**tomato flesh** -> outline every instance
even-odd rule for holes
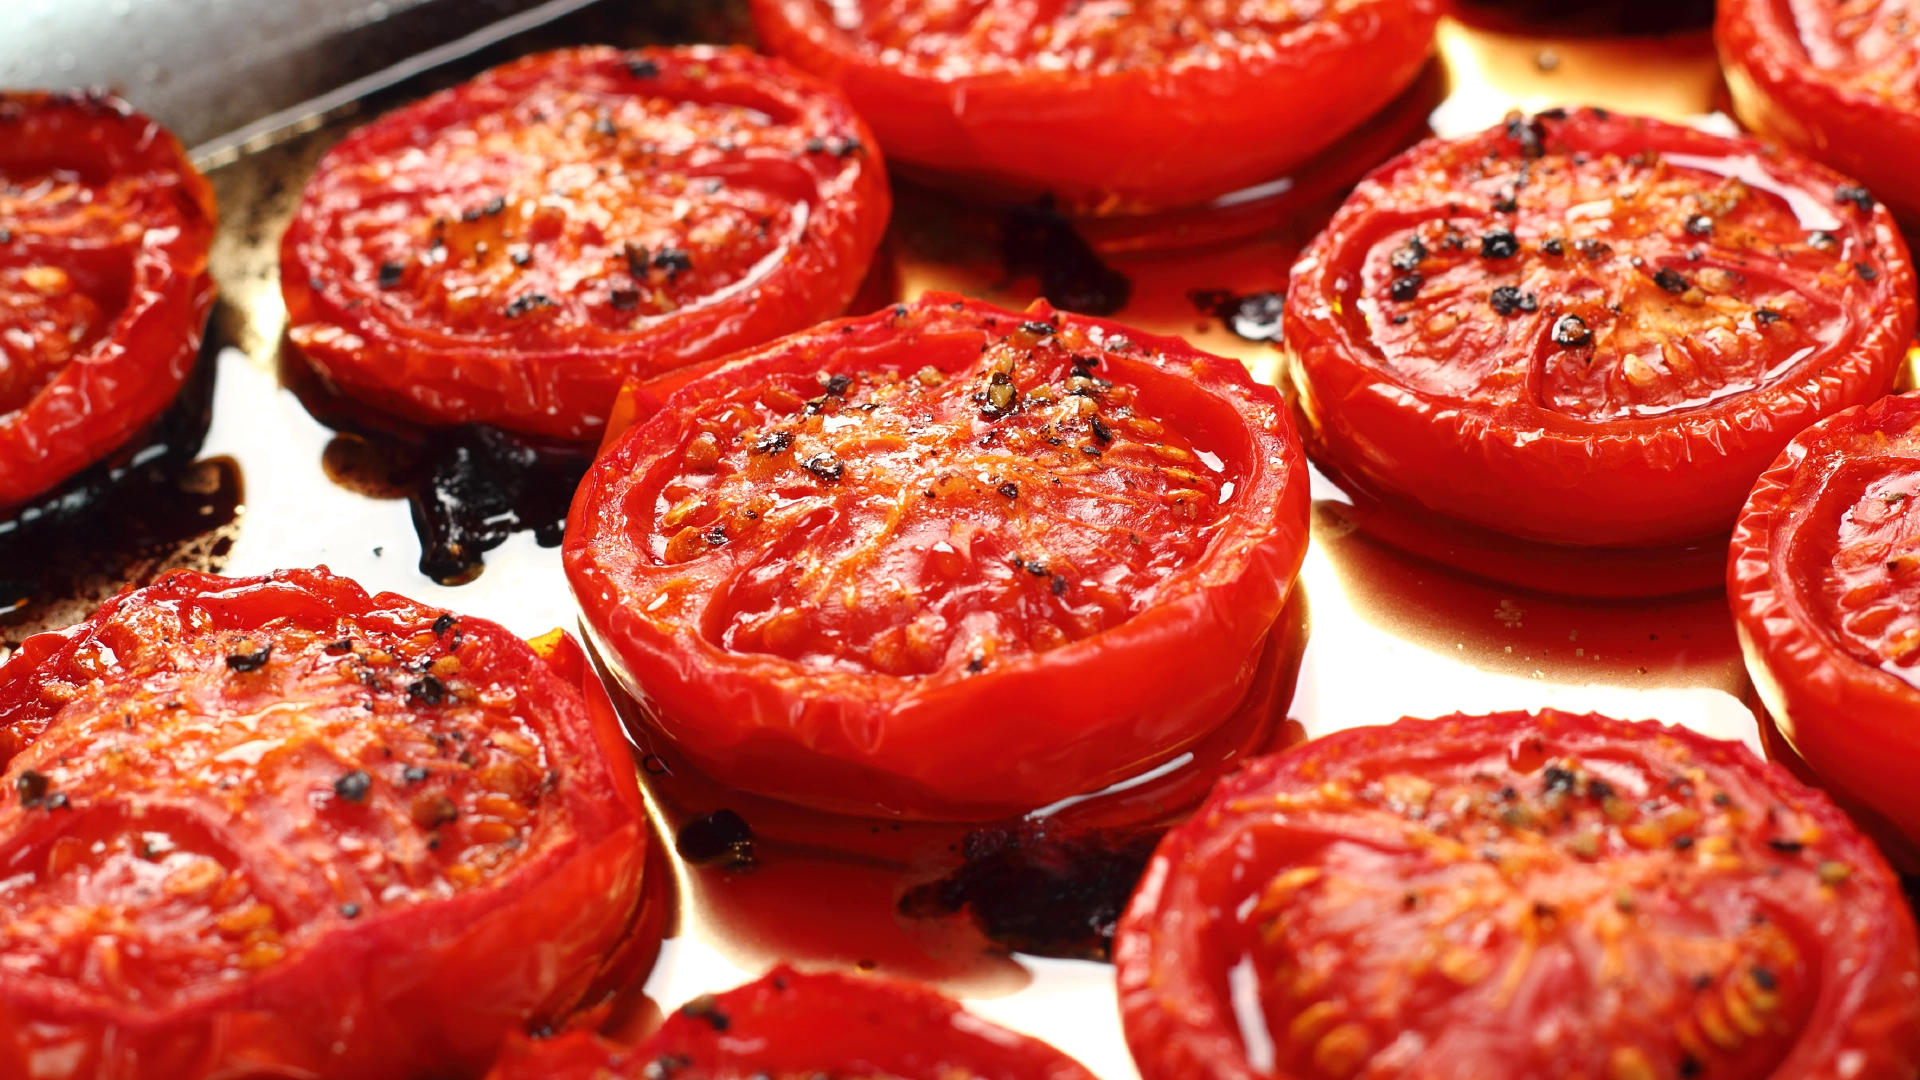
[[[1920,1008],[1903,989],[1920,971],[1912,920],[1886,862],[1828,801],[1738,747],[1664,727],[1552,713],[1447,718],[1342,732],[1250,766],[1164,842],[1122,926],[1118,951],[1127,1034],[1145,1076],[1423,1077],[1445,1075],[1586,1076],[1618,1080],[1676,1077],[1900,1076],[1920,1061]]]
[[[1222,723],[1244,696],[1305,548],[1305,496],[1285,411],[1236,364],[1039,305],[1022,315],[943,293],[789,338],[691,380],[610,445],[576,496],[565,550],[570,582],[621,676],[679,745],[719,779],[757,792],[821,807],[968,820],[1021,812],[1137,774]]]
[[[241,582],[183,573],[118,598],[76,629],[30,639],[0,672],[0,741],[7,753],[0,853],[12,870],[0,892],[0,1012],[21,1035],[0,1045],[1,1065],[50,1032],[75,1046],[71,1075],[212,1076],[244,1060],[333,1076],[404,1076],[409,1068],[482,1062],[513,1020],[568,1009],[623,937],[636,909],[644,838],[632,776],[603,755],[616,735],[597,734],[577,693],[506,631],[385,595],[372,599],[350,583],[315,570]],[[521,949],[495,942],[493,956],[449,960],[463,933],[413,926],[480,926],[520,915],[553,972],[528,978],[510,973]],[[391,1023],[365,1023],[371,964],[391,950],[410,952],[422,984],[393,988]],[[169,1053],[261,1007],[277,1010],[282,1025],[208,1044],[197,1070],[168,1071]],[[489,985],[487,1004],[470,1015],[433,995],[469,992],[440,981],[461,969]],[[523,897],[532,886],[572,893],[584,872],[597,883],[563,915]],[[395,1049],[395,1029],[405,1029],[418,1048]]]
[[[631,1080],[667,1074],[692,1080],[809,1080],[823,1076],[902,1080],[1091,1080],[1091,1074],[1071,1058],[1041,1041],[1000,1028],[965,1012],[957,1003],[923,986],[881,978],[795,971],[783,965],[758,981],[721,994],[700,996],[673,1012],[656,1035],[639,1047],[621,1047],[579,1032],[544,1043],[511,1045],[489,1080]]]
[[[1885,391],[1913,329],[1908,255],[1887,214],[1838,176],[1729,138],[1588,110],[1519,117],[1476,137],[1426,142],[1367,180],[1298,265],[1286,314],[1293,377],[1319,453],[1334,469],[1446,515],[1540,541],[1645,548],[1689,541],[1727,527],[1747,486],[1790,435],[1818,417]]]
[[[345,140],[323,161],[282,248],[292,341],[344,390],[425,423],[481,421],[568,439],[595,439],[622,379],[720,355],[840,312],[859,284],[888,216],[884,173],[860,122],[833,93],[777,63],[734,51],[696,48],[629,53],[589,48],[530,57],[383,118]]]

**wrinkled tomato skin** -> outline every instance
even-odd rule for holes
[[[260,1075],[355,1078],[480,1077],[509,1032],[554,1021],[610,992],[603,974],[627,974],[656,947],[661,912],[640,891],[648,840],[636,781],[611,704],[599,695],[579,647],[556,631],[535,651],[499,626],[364,590],[321,569],[234,580],[178,571],[146,589],[120,593],[84,624],[29,639],[0,671],[0,712],[9,753],[0,831],[17,871],[45,848],[48,862],[8,893],[7,967],[0,981],[0,1077],[181,1080]],[[59,885],[58,862],[102,860],[79,890],[129,867],[156,865],[146,887],[95,898],[122,919],[120,937],[88,933],[89,909],[53,903],[64,923],[21,923],[31,903]],[[500,800],[515,800],[526,814],[515,843],[496,848],[506,870],[475,882],[458,879],[443,853],[514,815]],[[412,850],[430,897],[373,894],[385,853]],[[508,758],[531,746],[550,769],[530,790],[499,795],[492,776],[518,776]],[[462,661],[430,667],[446,678],[437,690],[393,691],[420,669],[391,670],[418,651]],[[341,713],[339,693],[359,694],[327,673],[326,664],[358,665],[351,682],[374,699],[362,721]],[[241,962],[192,947],[187,937],[246,933]],[[426,807],[435,842],[405,848]],[[169,906],[204,902],[204,909],[168,924]],[[60,975],[61,956],[89,958],[78,976]],[[220,910],[233,884],[255,900]],[[334,635],[353,635],[354,650],[326,650]],[[155,721],[186,701],[186,721]],[[423,762],[424,776],[401,778],[405,762]],[[258,668],[243,650],[272,646]],[[75,714],[101,704],[125,713]]]
[[[786,1080],[823,1076],[869,1077],[888,1080],[1094,1080],[1085,1068],[1047,1043],[997,1027],[968,1013],[951,999],[918,984],[870,976],[799,972],[783,965],[759,980],[727,992],[697,998],[669,1016],[661,1030],[640,1047],[622,1047],[579,1031],[547,1042],[511,1044],[488,1080],[636,1080],[656,1074],[670,1060],[668,1071],[687,1080],[743,1080],[755,1076]]]
[[[1249,765],[1161,843],[1119,928],[1115,951],[1125,1035],[1145,1080],[1208,1078],[1319,1080],[1355,1075],[1406,1080],[1495,1075],[1512,1080],[1720,1076],[1735,1080],[1897,1079],[1920,1067],[1920,945],[1897,879],[1874,847],[1828,799],[1742,747],[1675,727],[1547,711],[1438,718],[1341,731]],[[1267,1034],[1271,1067],[1253,1065],[1252,1016]]]
[[[1658,121],[1585,110],[1520,118],[1464,139],[1427,141],[1381,167],[1358,189],[1293,269],[1285,317],[1287,375],[1310,456],[1339,473],[1448,517],[1531,540],[1588,547],[1655,548],[1726,535],[1752,482],[1793,435],[1821,417],[1887,393],[1915,327],[1914,279],[1908,251],[1886,207],[1840,199],[1850,180],[1821,166],[1759,145]],[[1418,253],[1398,269],[1405,237],[1427,234]],[[1505,178],[1532,170],[1516,194]],[[1494,294],[1509,288],[1503,315]],[[1441,250],[1441,229],[1458,245]]]
[[[1906,222],[1920,221],[1920,108],[1914,107],[1913,46],[1895,42],[1890,53],[1865,63],[1838,55],[1821,64],[1812,59],[1801,19],[1831,53],[1850,53],[1836,24],[1843,16],[1828,2],[1789,4],[1780,0],[1729,0],[1717,6],[1715,39],[1735,114],[1744,126],[1861,181]],[[1858,27],[1864,11],[1856,8],[1843,17]],[[1866,15],[1897,13],[1892,6],[1865,10]]]
[[[206,264],[217,217],[210,184],[192,167],[175,137],[116,98],[99,94],[0,92],[0,328],[29,337],[29,346],[0,348],[0,508],[12,508],[49,490],[116,449],[175,400],[195,362],[215,292]],[[44,323],[43,297],[86,305],[90,317],[80,323]]]
[[[386,115],[347,137],[323,158],[282,243],[281,272],[292,343],[340,390],[399,416],[430,425],[484,422],[528,434],[580,442],[597,441],[622,381],[730,353],[839,314],[855,296],[888,220],[892,198],[874,140],[840,94],[781,63],[740,50],[699,46],[673,49],[578,48],[528,57]]]
[[[1911,550],[1896,539],[1836,551],[1836,529],[1859,520],[1855,501],[1870,507],[1868,489],[1913,490],[1906,478],[1920,471],[1914,436],[1920,429],[1920,398],[1909,392],[1838,414],[1795,439],[1756,485],[1736,529],[1728,561],[1728,592],[1736,627],[1756,689],[1783,736],[1822,782],[1881,813],[1911,840],[1920,841],[1920,801],[1911,764],[1920,752],[1920,690],[1900,672],[1911,670],[1898,657],[1876,660],[1850,640],[1846,627],[1872,623],[1881,608],[1896,606]],[[1870,587],[1832,597],[1835,581],[1863,570],[1891,579],[1891,597]],[[1898,529],[1905,498],[1887,503],[1889,524]],[[1897,629],[1904,615],[1888,621]]]
[[[602,654],[654,723],[707,773],[738,788],[834,812],[991,821],[1109,785],[1174,756],[1224,721],[1244,696],[1304,555],[1308,518],[1304,463],[1283,405],[1235,364],[1169,340],[1036,305],[1020,315],[945,293],[871,316],[827,325],[740,356],[682,387],[602,453],[574,499],[563,554],[570,582]],[[996,357],[1013,366],[1009,412],[995,420],[983,411]],[[713,436],[716,419],[738,415],[766,429]],[[821,393],[831,376],[845,376],[840,398]]]
[[[1429,54],[1440,5],[1429,0],[1361,0],[1322,10],[1306,4],[1286,5],[1284,26],[1261,24],[1274,5],[1207,5],[1165,0],[1122,12],[1100,5],[1037,4],[1011,18],[1007,6],[975,2],[927,10],[906,0],[885,4],[887,18],[931,24],[931,31],[903,26],[883,43],[871,33],[877,3],[857,4],[852,28],[836,24],[845,6],[814,0],[752,0],[755,27],[768,50],[840,87],[874,128],[891,159],[1003,187],[1008,195],[1052,194],[1063,207],[1080,212],[1124,213],[1194,204],[1274,179],[1359,126],[1413,82]],[[1036,64],[1031,46],[1042,33],[1058,48]],[[1238,38],[1223,47],[1214,33]]]

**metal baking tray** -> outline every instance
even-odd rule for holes
[[[353,480],[338,466],[355,442],[316,420],[286,383],[277,266],[279,234],[318,155],[359,121],[519,55],[567,44],[749,39],[738,2],[410,0],[345,4],[305,0],[9,0],[0,11],[0,85],[111,84],[182,134],[213,179],[224,215],[212,262],[222,295],[211,333],[218,366],[213,419],[199,465],[179,482],[197,518],[140,546],[61,566],[54,585],[0,620],[5,642],[77,619],[113,589],[183,564],[238,575],[323,563],[366,584],[499,621],[524,636],[578,624],[557,552],[523,531],[489,554],[479,578],[451,588],[422,577],[409,504],[400,493]],[[1312,541],[1280,659],[1299,664],[1290,704],[1271,726],[1288,739],[1442,712],[1553,707],[1675,722],[1760,748],[1749,687],[1724,598],[1717,593],[1649,602],[1580,601],[1525,593],[1451,572],[1378,543],[1355,529],[1340,491],[1315,474]],[[1137,1075],[1122,1040],[1111,968],[1095,960],[1031,955],[990,939],[966,916],[927,915],[913,904],[953,866],[970,830],[818,818],[728,790],[693,773],[663,745],[638,748],[657,828],[668,839],[719,807],[735,810],[755,831],[753,859],[671,860],[679,913],[657,966],[610,1021],[632,1036],[690,997],[744,982],[777,961],[870,969],[932,981],[980,1014],[1053,1043],[1108,1080]],[[1451,17],[1441,24],[1434,70],[1405,107],[1445,135],[1495,123],[1509,110],[1587,103],[1723,127],[1718,69],[1704,29],[1653,36],[1544,37],[1478,28]],[[1132,299],[1114,318],[1245,361],[1260,379],[1273,380],[1279,353],[1194,302],[1196,289],[1244,295],[1284,289],[1288,268],[1309,227],[1293,223],[1213,249],[1128,255],[1125,231],[1108,238],[1109,262],[1133,281]],[[1039,287],[995,243],[999,212],[931,189],[902,185],[879,285],[888,301],[943,287],[1022,307]],[[986,877],[987,901],[1022,902],[1033,880]],[[1314,188],[1307,174],[1267,189]]]

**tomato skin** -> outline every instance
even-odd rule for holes
[[[1431,50],[1440,5],[1429,0],[1362,0],[1266,33],[1258,43],[1238,42],[1197,57],[1188,38],[1170,46],[1156,41],[1138,58],[1089,66],[1083,61],[1035,64],[995,21],[1012,11],[1001,5],[969,4],[971,25],[942,46],[934,33],[914,35],[930,51],[884,49],[864,30],[836,25],[839,10],[817,0],[752,0],[755,27],[768,50],[842,88],[875,130],[891,159],[1025,192],[1046,192],[1074,210],[1107,214],[1188,205],[1275,179],[1361,124],[1413,82]],[[1264,16],[1237,3],[1226,16],[1173,0],[1121,15],[1121,32],[1153,39],[1176,20],[1192,19],[1223,34],[1243,30]],[[1036,25],[1024,32],[1068,33],[1079,12],[1048,2],[1014,16]],[[897,2],[886,7],[907,9],[900,22],[917,19],[920,6]],[[1090,6],[1085,17],[1114,23],[1114,14]],[[928,22],[953,15],[935,8]],[[1165,48],[1183,50],[1169,61]]]
[[[1919,749],[1920,690],[1886,666],[1870,663],[1844,641],[1820,592],[1838,571],[1838,558],[1829,549],[1837,516],[1847,510],[1847,496],[1876,481],[1895,482],[1912,471],[1911,436],[1920,426],[1920,397],[1908,392],[1840,413],[1796,437],[1757,483],[1735,531],[1727,569],[1729,598],[1747,665],[1759,695],[1793,749],[1825,783],[1881,813],[1909,838],[1920,841],[1920,803],[1908,763]],[[1873,553],[1883,563],[1902,557],[1896,550]]]
[[[489,1080],[639,1080],[660,1062],[674,1058],[671,1074],[693,1080],[768,1076],[777,1080],[824,1075],[926,1080],[963,1076],[983,1080],[1092,1080],[1092,1074],[1065,1054],[1038,1040],[997,1027],[970,1014],[949,998],[918,984],[878,977],[799,972],[783,964],[761,979],[730,991],[697,999],[671,1014],[660,1031],[639,1048],[623,1048],[580,1031],[543,1043],[511,1045]]]
[[[210,185],[191,165],[176,138],[116,98],[97,94],[0,92],[0,297],[0,324],[15,332],[9,309],[31,320],[37,292],[21,276],[57,272],[62,295],[92,302],[99,321],[87,329],[79,352],[47,362],[47,369],[10,388],[0,421],[0,508],[14,507],[42,494],[113,451],[174,401],[197,357],[215,291],[206,266],[217,215]],[[0,364],[18,372],[27,358],[0,348]],[[50,346],[67,347],[67,341],[42,339],[28,352],[44,354]]]
[[[1847,179],[1818,165],[1759,146],[1657,121],[1582,110],[1520,119],[1461,140],[1430,140],[1383,166],[1361,185],[1294,269],[1285,318],[1290,382],[1311,455],[1335,470],[1444,515],[1528,539],[1579,546],[1656,547],[1725,534],[1754,478],[1794,434],[1819,418],[1887,392],[1916,325],[1911,259],[1889,212],[1836,200]],[[1479,335],[1443,358],[1388,359],[1378,341],[1411,350],[1431,318],[1418,272],[1405,299],[1386,299],[1384,246],[1436,220],[1458,225],[1469,247],[1444,270],[1462,275],[1458,309]],[[1687,345],[1723,332],[1719,374],[1700,375],[1696,398],[1670,406],[1581,398],[1597,391],[1564,381],[1606,370],[1626,381],[1653,368],[1592,347],[1606,330],[1659,338],[1665,318],[1679,325],[1660,341]],[[1567,206],[1528,204],[1541,180],[1518,192],[1519,215],[1499,209],[1492,176],[1518,162],[1596,184],[1615,169],[1627,183],[1698,185],[1698,192],[1600,220],[1593,257],[1574,250],[1589,239],[1568,223]],[[1731,180],[1667,160],[1673,154],[1725,162],[1801,199],[1798,209],[1749,180],[1729,224],[1706,219],[1709,237],[1694,237],[1682,224]],[[1539,305],[1499,314],[1486,285],[1507,283]],[[1508,226],[1518,230],[1517,257],[1486,258],[1487,237]],[[1763,289],[1801,311],[1762,323]],[[1804,212],[1824,215],[1825,241],[1786,222]],[[1560,318],[1576,311],[1588,322],[1569,334],[1570,346],[1553,338]],[[1478,188],[1455,178],[1475,161],[1496,161]],[[1760,349],[1801,339],[1813,350],[1775,358]],[[1717,331],[1713,304],[1724,301],[1743,310]],[[1699,266],[1731,283],[1710,296]],[[1548,156],[1528,162],[1527,133]],[[1438,251],[1426,251],[1420,268],[1432,275]],[[1756,389],[1724,391],[1750,373]],[[1739,365],[1763,360],[1773,366],[1745,374]],[[1655,386],[1679,385],[1676,366]],[[1484,379],[1456,392],[1445,383]]]
[[[1827,799],[1740,747],[1680,728],[1553,712],[1448,717],[1342,731],[1250,765],[1161,843],[1115,941],[1123,1022],[1143,1078],[1508,1077],[1714,1075],[1751,1078],[1908,1077],[1920,1063],[1920,946],[1897,880],[1874,848]],[[1254,1069],[1242,1031],[1249,1004],[1263,1012],[1278,1067]]]
[[[343,140],[323,159],[282,242],[282,282],[293,343],[339,389],[397,415],[426,424],[484,423],[571,441],[596,441],[621,382],[749,347],[840,313],[856,293],[887,223],[891,195],[873,139],[840,94],[779,62],[739,50],[699,46],[624,52],[600,46],[530,56],[382,117]],[[488,139],[494,155],[470,154],[466,139]],[[691,218],[667,212],[678,203],[692,208]]]
[[[1891,83],[1881,90],[1873,89],[1874,66],[1849,63],[1817,64],[1810,57],[1796,11],[1780,0],[1730,0],[1717,6],[1714,35],[1736,116],[1746,127],[1862,181],[1906,222],[1920,216],[1920,111],[1912,107],[1912,74],[1893,73]],[[1837,13],[1825,4],[1799,5],[1808,19],[1820,23],[1819,36],[1836,39]],[[1860,10],[1847,14],[1848,21],[1862,21]],[[1912,61],[1897,56],[1888,58],[1905,67]]]
[[[322,569],[232,580],[181,571],[112,599],[87,623],[29,639],[0,671],[0,713],[10,754],[0,832],[17,862],[46,847],[49,870],[34,883],[75,922],[22,953],[20,891],[11,894],[3,936],[11,963],[0,985],[0,1076],[206,1078],[260,1074],[341,1077],[480,1076],[510,1029],[553,1020],[605,990],[602,972],[652,948],[660,914],[640,892],[649,842],[636,782],[610,704],[583,700],[579,646],[561,639],[544,642],[548,662],[496,624],[452,616],[391,594],[371,595]],[[89,937],[82,909],[59,906],[57,859],[87,858],[61,839],[100,835],[102,867],[133,866],[115,829],[143,828],[139,860],[183,859],[160,887],[102,897],[130,918],[137,949],[120,959],[125,978],[148,988],[132,998],[97,976],[58,976],[59,954],[114,956],[113,937]],[[500,873],[463,879],[437,859],[489,858],[476,847],[439,857],[440,838],[489,844],[513,813],[500,799],[522,804],[522,843],[493,848]],[[259,902],[156,929],[168,905],[228,892],[194,893],[193,874],[251,889]],[[248,946],[238,970],[178,938],[262,924],[275,932]],[[379,891],[381,876],[404,864],[444,890],[428,899]],[[528,805],[516,786],[525,747],[547,762],[551,784]],[[439,656],[435,686],[413,666],[397,678],[418,680],[397,697],[391,657]],[[120,713],[148,754],[133,769],[118,768]],[[365,687],[365,720],[339,705]],[[308,710],[282,727],[286,700],[301,700]],[[163,719],[184,700],[191,730]],[[351,687],[328,674],[357,664]],[[405,839],[432,824],[432,844]],[[337,635],[358,647],[328,648]],[[98,725],[97,704],[116,722]]]
[[[1061,314],[1039,302],[1021,316],[947,293],[861,319],[839,321],[740,356],[681,388],[598,459],[574,500],[564,552],[570,582],[603,653],[654,722],[708,773],[736,787],[822,809],[953,820],[993,820],[1108,785],[1175,755],[1225,719],[1242,699],[1305,552],[1307,519],[1304,465],[1283,406],[1236,363],[1102,321]],[[1016,374],[1052,396],[1070,351],[1118,387],[1026,403],[995,421],[968,394],[1003,350],[1028,357]],[[829,372],[851,378],[824,417],[767,415],[772,432],[729,434],[712,450],[712,416],[761,415],[777,392],[799,404]],[[1193,511],[1216,496],[1155,486],[1214,483],[1166,461],[1145,473],[1139,423],[1164,433],[1168,455],[1196,456],[1169,444],[1195,437],[1231,500]],[[1138,392],[1141,413],[1110,408],[1106,424],[1040,422],[1051,411]],[[820,445],[839,445],[831,479],[810,477],[798,465]],[[807,581],[845,581],[846,603],[788,595]],[[777,644],[772,620],[746,614],[766,603],[799,628]],[[931,656],[889,642],[930,624]],[[813,442],[848,424],[874,426],[837,444]],[[893,525],[863,515],[899,502]],[[872,548],[843,532],[880,529]],[[903,440],[923,440],[919,456],[894,452]],[[1036,552],[1063,559],[1050,579]],[[905,605],[884,599],[900,588],[917,590]],[[698,517],[698,527],[674,523],[689,505]],[[1205,517],[1180,526],[1173,506]],[[791,651],[814,646],[841,651],[823,657]],[[1082,505],[1083,485],[1110,485]],[[1103,593],[1106,575],[1127,587]]]

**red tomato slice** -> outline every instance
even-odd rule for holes
[[[1728,589],[1736,625],[1757,690],[1782,733],[1814,773],[1841,793],[1881,812],[1909,837],[1920,842],[1920,769],[1913,766],[1920,751],[1920,517],[1911,503],[1920,493],[1920,395],[1904,394],[1839,414],[1797,437],[1757,484],[1735,532],[1728,567]]]
[[[29,639],[0,670],[0,742],[8,754],[0,814],[0,857],[9,868],[0,908],[0,1076],[176,1080],[261,1075],[409,1080],[420,1075],[478,1076],[510,1028],[551,1021],[606,990],[595,984],[639,919],[647,836],[634,773],[610,707],[584,703],[579,688],[497,624],[455,616],[315,570],[233,580],[182,572],[114,598],[82,625]]]
[[[841,313],[855,294],[887,222],[891,196],[872,138],[840,95],[780,63],[737,50],[695,47],[634,51],[588,47],[528,57],[387,115],[345,139],[322,160],[282,245],[282,278],[293,342],[341,390],[426,424],[480,422],[570,440],[595,440],[622,381],[751,346]]]
[[[1876,850],[1826,798],[1743,748],[1685,730],[1548,711],[1420,721],[1342,731],[1249,766],[1163,841],[1121,926],[1115,952],[1127,1040],[1146,1080],[1274,1077],[1296,1080],[1445,1077],[1781,1080],[1896,1080],[1920,1068],[1920,946],[1898,882]]]
[[[826,325],[744,355],[683,387],[591,468],[573,505],[563,557],[588,623],[623,680],[669,737],[715,778],[747,790],[830,810],[965,820],[998,818],[1109,785],[1172,757],[1222,723],[1244,696],[1304,554],[1308,522],[1304,465],[1284,407],[1237,364],[1099,320],[1064,315],[1039,302],[1023,315],[939,293],[867,318]]]
[[[998,1027],[967,1012],[951,999],[920,985],[881,978],[830,973],[805,974],[783,966],[758,981],[719,995],[702,996],[675,1011],[656,1035],[641,1047],[627,1049],[578,1031],[544,1043],[515,1042],[504,1055],[489,1080],[634,1080],[668,1076],[683,1080],[807,1080],[824,1076],[901,1080],[1094,1080],[1084,1067],[1048,1044]]]
[[[1429,53],[1440,4],[1427,0],[1370,0],[1204,3],[1188,0],[1011,3],[983,0],[928,4],[912,0],[752,0],[755,27],[767,49],[843,88],[895,160],[1023,190],[1049,192],[1072,209],[1109,214],[1191,204],[1274,179],[1361,124],[1414,81]]]
[[[102,94],[0,93],[0,508],[13,507],[49,490],[114,450],[168,407],[179,393],[198,355],[214,291],[206,266],[216,218],[211,187],[187,160],[178,140],[119,100]]]
[[[1785,153],[1657,121],[1584,110],[1520,118],[1466,139],[1428,141],[1384,166],[1360,186],[1293,271],[1284,324],[1292,378],[1316,462],[1445,515],[1532,539],[1585,546],[1660,546],[1725,534],[1756,477],[1795,433],[1822,416],[1886,393],[1915,328],[1914,279],[1906,247],[1885,207],[1852,199],[1844,177]]]
[[[1920,220],[1920,106],[1916,100],[1920,54],[1906,4],[1879,0],[1844,5],[1833,0],[1726,0],[1718,5],[1715,36],[1735,112],[1744,125],[1864,182],[1905,219]]]

